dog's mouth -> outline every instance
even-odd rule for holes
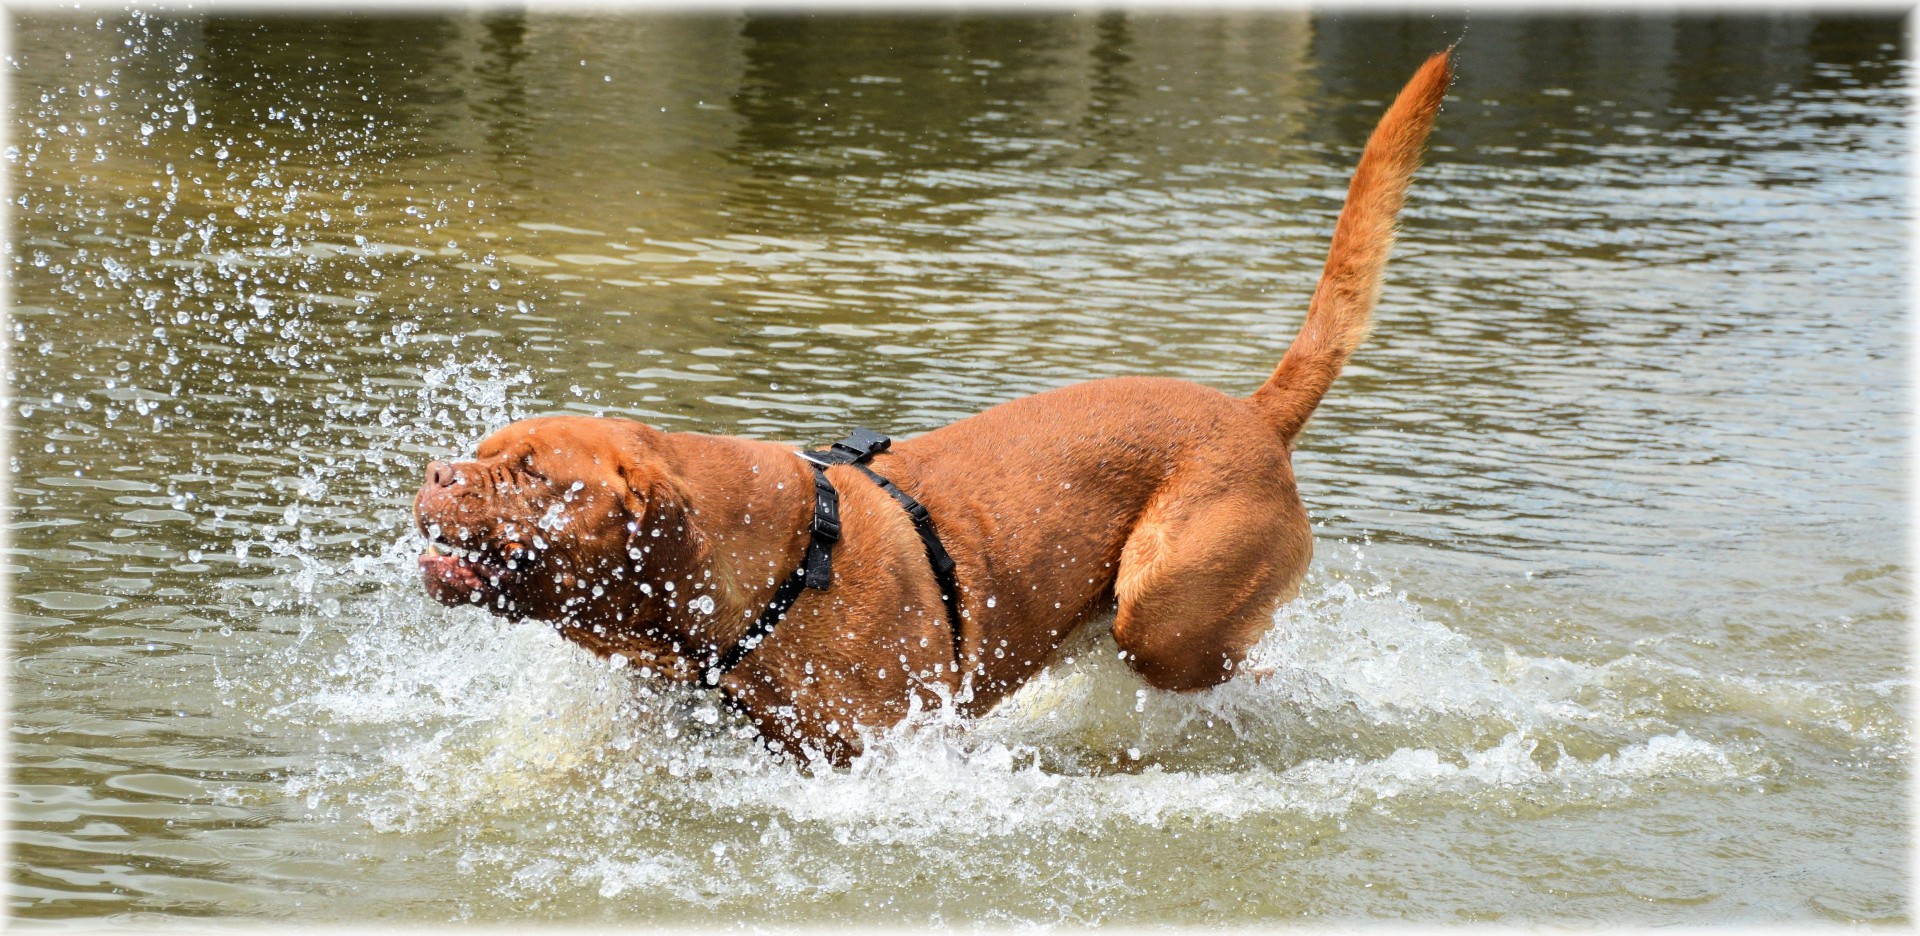
[[[418,560],[426,589],[433,598],[449,606],[472,604],[489,606],[492,610],[509,611],[502,602],[506,588],[518,579],[526,564],[527,551],[510,543],[506,548],[477,548],[455,544],[442,539],[433,539]]]

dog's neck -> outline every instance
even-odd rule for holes
[[[713,613],[689,624],[683,637],[688,652],[697,666],[737,644],[758,619],[779,586],[803,561],[814,509],[814,488],[810,467],[788,446],[744,439],[676,433],[667,437],[674,456],[668,461],[687,491],[689,520],[705,540],[704,566],[691,576],[708,584],[701,594],[713,597]]]

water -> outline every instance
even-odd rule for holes
[[[1898,21],[1831,17],[1404,18],[1294,13],[825,17],[468,14],[323,20],[39,12],[16,16],[10,68],[10,465],[11,913],[42,922],[228,917],[302,921],[559,919],[723,923],[1741,922],[1910,921],[1907,289],[1909,67]],[[1312,578],[1254,654],[1275,676],[1179,698],[1142,690],[1101,632],[1085,633],[1017,697],[968,725],[930,714],[874,738],[851,769],[808,773],[766,757],[709,696],[652,683],[579,652],[544,628],[437,606],[417,586],[407,512],[422,466],[520,415],[579,411],[808,445],[863,424],[909,436],[1027,392],[1112,374],[1176,375],[1245,394],[1262,381],[1299,324],[1358,144],[1420,57],[1464,34],[1459,76],[1413,196],[1374,335],[1303,436],[1296,463],[1318,535]]]

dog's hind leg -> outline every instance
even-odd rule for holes
[[[1295,594],[1311,555],[1311,532],[1283,449],[1277,461],[1254,458],[1258,442],[1201,448],[1218,457],[1197,459],[1164,485],[1136,523],[1124,546],[1114,588],[1118,606],[1113,635],[1133,668],[1155,687],[1177,690],[1204,689],[1229,679],[1267,628],[1278,605]],[[1452,77],[1450,51],[1433,55],[1400,93],[1371,136],[1355,172],[1306,321],[1269,380],[1246,401],[1266,429],[1249,435],[1291,444],[1367,332],[1406,191]]]
[[[1113,635],[1130,666],[1155,688],[1192,691],[1217,685],[1232,677],[1250,649],[1271,626],[1276,608],[1295,595],[1311,554],[1311,534],[1305,513],[1290,485],[1258,481],[1226,486],[1217,476],[1195,485],[1170,484],[1151,504],[1124,545],[1116,580],[1117,610]]]

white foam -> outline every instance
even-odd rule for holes
[[[376,610],[327,666],[301,675],[303,692],[278,714],[358,727],[387,737],[369,762],[301,786],[355,802],[382,829],[460,828],[479,816],[533,808],[661,820],[665,809],[774,817],[785,826],[827,828],[846,841],[876,844],[1001,835],[1120,821],[1155,826],[1176,818],[1235,820],[1257,812],[1328,818],[1386,800],[1457,799],[1522,788],[1565,802],[1630,795],[1642,780],[1720,783],[1742,774],[1734,753],[1682,731],[1638,737],[1584,761],[1555,748],[1551,731],[1571,721],[1606,720],[1598,711],[1567,719],[1564,687],[1523,695],[1506,684],[1514,664],[1492,667],[1468,642],[1427,620],[1402,599],[1361,593],[1335,581],[1286,609],[1255,657],[1275,673],[1263,683],[1242,679],[1207,693],[1180,695],[1143,691],[1097,633],[1075,642],[1072,661],[1044,673],[997,711],[967,724],[939,710],[870,736],[868,750],[847,769],[805,772],[767,756],[743,728],[720,719],[707,693],[649,683],[580,651],[540,624],[511,625],[474,611],[432,608],[409,593],[376,595],[360,608]],[[608,870],[605,886],[628,886]]]

